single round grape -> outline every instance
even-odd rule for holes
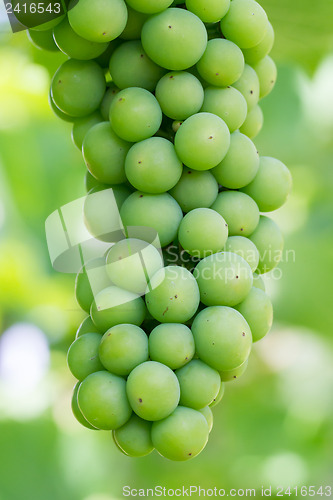
[[[142,88],[134,87],[122,90],[117,94],[117,98],[112,101],[110,108],[110,120],[113,129],[118,136],[127,141],[136,142],[146,139],[154,135],[160,127],[162,119],[162,113],[157,100],[150,92]]]
[[[54,75],[51,86],[52,99],[58,108],[65,113],[75,117],[82,117],[92,113],[99,107],[105,92],[106,84],[103,71],[97,63],[93,61],[81,61],[69,59],[60,66]]]
[[[259,99],[260,87],[259,80],[258,76],[256,72],[252,67],[247,64],[245,64],[243,73],[242,74],[238,81],[233,84],[233,87],[240,91],[246,100],[248,109],[249,113],[258,103]]]
[[[102,114],[98,111],[96,111],[90,115],[77,119],[73,125],[72,134],[71,134],[73,142],[78,149],[82,150],[83,141],[88,131],[95,125],[103,121]]]
[[[221,252],[207,257],[199,262],[194,271],[194,276],[196,277],[200,292],[201,302],[208,306],[212,306],[216,305],[223,306],[233,306],[241,302],[248,294],[252,286],[253,281],[253,277],[251,269],[249,265],[243,258],[236,254],[229,252]]]
[[[224,382],[222,382],[220,388],[220,389],[217,395],[210,404],[209,407],[212,408],[216,406],[216,405],[220,403],[224,395],[225,391],[225,386]]]
[[[193,336],[190,329],[185,325],[178,323],[163,323],[165,324],[160,324],[153,329],[149,337],[149,353],[151,360],[160,362],[173,370],[180,368],[188,363],[193,357],[195,353],[195,346]]]
[[[252,287],[250,292],[244,301],[236,306],[236,309],[243,315],[250,327],[252,333],[253,343],[261,339],[270,331],[273,321],[273,308],[271,300],[265,292],[256,287]]]
[[[184,213],[197,208],[209,208],[214,202],[218,194],[218,185],[216,180],[210,172],[206,171],[199,171],[191,170],[185,167],[184,168],[183,173],[178,183],[170,191],[171,194],[179,204]]]
[[[126,394],[126,383],[123,378],[105,371],[99,371],[88,376],[81,384],[78,391],[78,405],[83,415],[89,423],[99,429],[108,430],[113,430],[118,428],[125,424],[131,416],[132,412]]]
[[[245,360],[240,366],[235,368],[231,370],[220,371],[221,380],[225,382],[237,380],[236,379],[243,375],[247,368],[248,364],[248,359]]]
[[[228,10],[230,6],[230,0],[211,0],[208,3],[207,0],[186,0],[186,8],[190,11],[197,15],[204,23],[215,23],[219,21],[224,17]]]
[[[166,74],[160,79],[157,85],[155,94],[158,101],[164,114],[174,120],[184,120],[199,111],[202,105],[204,96],[204,91],[200,82],[195,76],[188,72],[182,71],[174,71]]]
[[[153,245],[141,240],[133,238],[128,238],[120,241],[111,247],[107,255],[107,266],[106,270],[111,281],[117,286],[126,290],[142,295],[144,294],[147,287],[148,282],[159,269],[163,268],[163,259],[159,252]]]
[[[89,429],[94,430],[98,430],[88,422],[83,415],[78,405],[77,398],[77,394],[79,389],[80,383],[79,381],[75,386],[73,392],[71,403],[71,406],[73,414],[76,419],[80,424]]]
[[[268,18],[263,8],[254,0],[233,0],[227,13],[221,21],[221,29],[224,36],[232,41],[242,48],[252,48],[261,42],[265,35],[268,27]]]
[[[259,253],[256,247],[252,241],[245,237],[241,236],[230,236],[227,240],[223,250],[235,253],[241,256],[250,266],[253,273],[257,269],[259,261]]]
[[[210,406],[205,406],[205,407],[199,410],[199,411],[205,418],[207,422],[209,429],[209,433],[210,433],[213,427],[213,414]]]
[[[225,122],[219,117],[211,113],[198,113],[186,119],[175,135],[175,146],[178,156],[187,167],[202,171],[211,169],[219,164],[227,154],[230,144],[230,132]]]
[[[288,168],[279,160],[269,157],[261,157],[260,160],[259,169],[255,177],[251,183],[242,190],[254,199],[258,206],[261,212],[268,212],[273,211],[281,207],[287,200],[292,188],[292,177]]]
[[[110,108],[112,102],[115,97],[118,93],[120,89],[115,85],[111,83],[108,88],[104,96],[100,107],[100,111],[104,121],[108,121],[109,120]]]
[[[241,133],[247,136],[251,139],[255,138],[258,135],[262,128],[264,120],[264,116],[261,107],[257,104],[248,114],[243,124],[239,129]]]
[[[152,423],[152,441],[157,451],[164,457],[174,461],[185,461],[195,457],[203,450],[207,443],[209,434],[209,428],[206,418],[198,411],[186,407],[178,406],[170,416],[160,421]]]
[[[228,226],[222,216],[214,210],[207,208],[198,208],[187,213],[180,223],[178,234],[179,241],[182,247],[191,255],[195,257],[202,258],[218,252],[222,250],[228,238]]]
[[[180,396],[180,390],[178,380],[176,376],[172,370],[163,364],[153,361],[146,361],[135,368],[128,377],[126,387],[128,399],[132,408],[137,415],[145,420],[154,421],[162,419],[168,416],[174,411],[178,404]]]
[[[225,39],[217,38],[208,41],[206,49],[203,55],[197,64],[197,69],[200,75],[210,84],[219,87],[225,87],[234,83],[241,77],[244,69],[244,57],[240,48],[232,42]]]
[[[111,286],[98,293],[93,302],[91,308],[91,317],[95,325],[101,332],[105,332],[110,328],[116,325],[126,323],[131,323],[138,326],[142,324],[146,314],[146,309],[143,299],[139,296],[131,292],[129,292],[115,286]]]
[[[125,171],[128,181],[138,190],[148,193],[159,194],[167,191],[175,186],[181,177],[183,169],[182,163],[176,153],[174,145],[169,140],[159,137],[152,137],[133,145],[126,156],[125,165]]]
[[[258,207],[253,199],[249,195],[244,196],[244,194],[237,191],[225,191],[220,193],[211,208],[219,213],[226,221],[228,225],[229,236],[248,236],[252,234],[258,225],[260,216]]]
[[[113,431],[113,437],[120,450],[125,454],[131,457],[141,457],[149,455],[154,449],[154,447],[151,438],[151,431],[152,423],[142,419],[136,415],[134,413],[129,420],[121,427]]]
[[[54,28],[53,32],[54,39],[57,45],[62,52],[71,58],[79,60],[87,60],[96,58],[106,50],[108,46],[108,42],[102,43],[92,42],[81,37],[74,31],[69,23],[67,16],[63,21]]]
[[[270,56],[266,56],[256,64],[253,67],[257,74],[259,79],[260,93],[260,98],[267,96],[273,89],[275,85],[277,77],[277,68],[275,63]]]
[[[100,342],[99,349],[99,357],[102,364],[107,370],[117,375],[126,376],[138,365],[148,360],[148,338],[145,332],[138,326],[130,324],[120,324],[111,328],[105,333]]]
[[[101,335],[99,331],[92,321],[91,317],[87,316],[82,322],[77,330],[75,338],[77,339],[79,337],[87,333],[98,333]]]
[[[234,132],[235,130],[239,129],[246,119],[247,115],[247,104],[245,98],[239,91],[229,85],[227,88],[209,87],[204,90],[204,99],[201,111],[207,112],[215,114],[225,121],[225,122],[229,128],[230,132]]]
[[[238,367],[248,359],[252,345],[252,337],[250,327],[242,315],[237,311],[229,307],[221,307],[209,307],[201,311],[196,317],[192,326],[192,331],[195,341],[197,354],[203,361],[216,370],[221,371],[233,370]]]
[[[51,29],[44,31],[28,30],[27,32],[28,38],[33,45],[39,49],[54,52],[60,51],[54,40],[53,35],[53,31],[54,30]]]
[[[256,229],[252,234],[250,238],[256,246],[259,252],[260,257],[257,271],[261,274],[268,272],[276,267],[282,258],[282,253],[284,244],[284,240],[281,232],[277,224],[271,219],[265,216],[261,216],[259,223]]]
[[[121,34],[119,39],[130,40],[136,40],[140,39],[141,35],[142,28],[144,23],[148,17],[148,15],[131,8],[127,2],[128,17],[127,22],[125,28]]]
[[[211,403],[218,393],[221,385],[221,380],[218,372],[199,359],[194,359],[184,366],[175,372],[179,382],[180,388],[180,405],[193,408],[198,410]]]
[[[196,313],[200,300],[200,296],[198,286],[194,277],[187,269],[179,266],[169,266],[158,271],[153,277],[148,285],[149,290],[146,294],[146,302],[148,310],[155,319],[162,323],[184,323],[190,319]]]
[[[112,54],[109,67],[113,82],[121,89],[124,89],[128,87],[141,87],[149,91],[153,91],[155,88],[160,78],[165,74],[165,70],[152,61],[145,52],[140,41],[135,40],[122,43]]]
[[[139,12],[142,12],[148,14],[155,14],[162,11],[166,9],[172,4],[172,0],[153,0],[155,1],[149,0],[127,0],[127,4],[131,7]]]
[[[86,263],[78,273],[75,282],[75,291],[76,299],[81,309],[89,313],[91,305],[94,299],[94,295],[110,285],[110,281],[107,275],[105,267],[105,259],[101,258],[93,259]]]
[[[243,187],[250,183],[254,178],[259,168],[259,155],[255,145],[246,135],[242,134],[238,131],[231,134],[229,150],[222,161],[213,169],[212,173],[220,184],[225,187],[231,189],[238,189]]]
[[[84,139],[82,148],[84,159],[88,168],[91,173],[99,182],[109,184],[119,184],[125,182],[126,178],[124,167],[126,155],[132,145],[116,135],[112,129],[109,122],[102,122],[90,128]]]
[[[273,46],[274,42],[274,31],[273,27],[270,22],[268,22],[266,34],[259,44],[251,48],[247,49],[243,49],[243,53],[245,58],[246,63],[252,65],[258,63],[262,59],[269,54]]]
[[[68,367],[75,378],[82,380],[92,373],[97,372],[104,369],[102,364],[99,358],[98,351],[101,340],[101,335],[98,333],[86,333],[86,334],[79,336],[71,345],[68,351],[67,358]]]
[[[77,34],[86,39],[95,42],[108,42],[118,37],[122,32],[126,26],[128,14],[125,2],[122,0],[95,0],[93,3],[89,0],[71,0],[68,7],[68,19],[73,29]]]
[[[181,209],[176,201],[168,193],[156,194],[147,194],[137,191],[129,196],[122,206],[120,213],[124,226],[144,226],[152,228],[157,231],[160,240],[161,248],[171,243],[177,234],[179,225],[183,215]]]
[[[70,123],[75,123],[75,122],[78,118],[69,115],[60,110],[56,105],[52,97],[51,87],[50,89],[48,99],[49,105],[54,114],[63,121]]]
[[[263,280],[262,276],[258,275],[259,274],[255,273],[253,275],[253,287],[255,287],[265,292],[266,290],[265,284]]]
[[[141,36],[142,44],[147,54],[154,62],[163,67],[170,70],[184,70],[196,64],[203,54],[206,48],[207,42],[207,34],[205,26],[197,16],[187,10],[176,8],[170,8],[158,14],[150,17],[143,26]]]

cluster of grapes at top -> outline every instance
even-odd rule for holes
[[[114,195],[127,236],[111,246],[102,262],[89,262],[76,277],[76,296],[79,304],[89,315],[82,323],[68,353],[68,365],[78,381],[73,394],[72,406],[75,417],[88,428],[112,430],[116,445],[129,456],[144,456],[156,448],[161,455],[173,460],[186,460],[194,457],[205,447],[213,422],[211,409],[223,396],[224,382],[234,380],[245,371],[252,344],[265,336],[272,324],[272,306],[260,275],[273,269],[281,258],[283,240],[279,227],[268,217],[259,213],[277,210],[286,200],[291,188],[291,176],[286,166],[277,159],[260,156],[252,140],[262,128],[263,116],[258,101],[272,90],[276,79],[276,67],[269,55],[274,39],[274,31],[263,8],[254,0],[179,0],[80,0],[69,7],[68,16],[54,21],[43,30],[29,30],[30,39],[40,48],[63,51],[69,58],[56,72],[51,84],[50,104],[60,118],[73,123],[72,137],[87,165],[86,186],[88,193],[84,208],[85,223],[92,235],[102,240],[112,217],[110,197]],[[130,237],[125,228],[152,227],[158,235],[164,256],[143,237]],[[93,294],[87,271],[96,267],[100,270]],[[145,252],[145,268],[139,258]]]

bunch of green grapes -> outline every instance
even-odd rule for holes
[[[269,55],[274,41],[274,32],[265,12],[255,0],[189,0],[185,2],[168,0],[72,0],[67,16],[51,29],[42,31],[30,30],[29,35],[33,43],[42,49],[61,51],[69,57],[54,74],[50,92],[50,105],[60,118],[73,124],[72,137],[87,166],[85,185],[88,193],[84,207],[85,224],[92,237],[111,243],[105,257],[87,263],[78,274],[75,287],[78,304],[88,315],[79,328],[75,339],[68,352],[68,365],[77,382],[73,393],[72,408],[77,421],[88,428],[112,431],[115,444],[125,454],[135,457],[147,455],[155,449],[170,460],[188,460],[199,454],[205,446],[213,423],[212,408],[221,401],[226,383],[236,379],[246,370],[252,345],[267,334],[272,324],[273,308],[260,275],[274,270],[282,256],[283,238],[278,226],[266,213],[280,208],[286,201],[291,189],[291,176],[287,167],[277,159],[260,156],[253,141],[263,125],[263,115],[258,101],[272,91],[276,78],[276,66]],[[108,229],[119,216],[125,233],[116,243],[109,239]],[[159,246],[141,231],[133,232],[133,228],[152,228],[158,236]]]

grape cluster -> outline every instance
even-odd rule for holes
[[[87,263],[76,278],[76,297],[81,308],[89,314],[80,326],[68,353],[68,365],[77,382],[72,399],[72,409],[77,420],[90,429],[112,430],[114,441],[121,452],[134,457],[147,455],[155,448],[163,456],[172,460],[187,460],[199,454],[206,445],[213,421],[211,408],[222,400],[226,382],[236,379],[246,370],[252,344],[265,336],[272,325],[272,306],[260,275],[273,270],[281,258],[283,238],[276,222],[261,213],[271,212],[284,205],[291,188],[291,175],[286,166],[277,159],[260,156],[252,140],[260,131],[264,119],[258,101],[271,92],[276,80],[276,67],[269,55],[274,39],[273,29],[263,8],[254,0],[116,0],[72,0],[66,17],[49,30],[29,30],[29,37],[38,47],[48,50],[60,50],[70,58],[57,69],[51,84],[50,103],[55,113],[64,120],[73,123],[72,136],[74,144],[81,150],[87,167],[85,182],[88,193],[84,207],[85,224],[92,236],[108,243],[110,219],[120,217],[125,233],[110,245],[105,257]],[[160,248],[139,232],[132,231],[137,227],[152,228],[159,237]],[[89,271],[99,269],[95,276],[93,292],[89,279]],[[112,210],[112,195],[120,212]]]

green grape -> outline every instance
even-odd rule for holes
[[[30,3],[25,3],[25,0],[16,0],[11,3],[11,8],[10,21],[14,24],[17,32],[24,28],[29,28],[33,31],[48,31],[61,22],[65,15],[66,14],[59,15],[48,21],[45,20],[58,14],[53,9],[51,13],[49,10],[40,10],[40,6],[35,5]],[[59,13],[64,12],[63,5],[59,4]],[[51,7],[49,3],[47,7]],[[56,7],[56,5],[52,4],[52,6]],[[23,28],[19,25],[23,25]]]
[[[124,167],[126,155],[132,145],[116,135],[112,129],[109,122],[103,122],[91,127],[86,134],[83,143],[82,149],[85,162],[90,172],[99,182],[109,184],[119,184],[126,181],[126,177]]]
[[[248,236],[252,234],[258,225],[260,216],[258,207],[253,199],[249,195],[244,196],[244,194],[237,191],[225,191],[220,193],[211,208],[219,213],[226,221],[228,225],[229,236]]]
[[[225,385],[223,381],[222,382],[220,388],[220,389],[217,395],[210,404],[209,407],[212,408],[216,406],[216,405],[220,403],[224,395],[225,391]]]
[[[192,331],[195,341],[196,347],[196,351],[200,359],[219,372],[224,371],[233,370],[238,367],[248,359],[252,345],[252,337],[250,327],[242,315],[233,308],[221,307],[209,307],[201,311],[196,317],[192,326]]]
[[[153,329],[149,337],[149,353],[151,360],[160,362],[173,370],[180,368],[188,363],[193,357],[195,353],[195,346],[193,336],[190,329],[185,325],[178,323],[163,323],[165,324],[160,324]]]
[[[102,43],[111,41],[117,38],[122,32],[126,26],[128,14],[125,2],[122,0],[95,0],[92,2],[89,0],[71,0],[68,9],[68,19],[74,31],[82,37],[90,41]]]
[[[251,183],[244,188],[243,191],[254,199],[258,206],[261,212],[268,212],[273,211],[281,207],[287,200],[292,188],[292,177],[288,168],[279,160],[269,157],[261,157],[260,160],[259,170]]]
[[[98,57],[95,60],[100,66],[102,68],[106,71],[108,70],[109,64],[110,59],[114,51],[122,42],[123,41],[118,38],[108,43],[107,49]]]
[[[98,430],[90,424],[85,418],[82,413],[78,405],[77,398],[77,394],[79,389],[80,383],[79,381],[75,386],[73,392],[71,403],[71,406],[73,414],[76,419],[80,424],[89,429],[94,430]]]
[[[28,38],[33,45],[39,49],[54,52],[58,51],[59,49],[55,43],[53,37],[53,32],[51,29],[45,31],[27,30],[27,34]]]
[[[48,99],[49,105],[55,115],[62,120],[66,122],[73,123],[78,119],[65,113],[58,108],[54,102],[53,97],[52,99],[51,88],[48,97]]]
[[[112,127],[116,134],[123,139],[132,142],[138,142],[154,135],[160,127],[162,119],[162,112],[155,96],[145,89],[136,87],[126,89],[122,90],[117,94],[117,98],[112,101],[110,108],[110,119]]]
[[[87,192],[94,188],[108,187],[106,184],[102,184],[98,182],[96,178],[92,176],[90,172],[87,170],[85,174],[84,181],[84,185]]]
[[[205,406],[205,407],[199,410],[199,411],[205,418],[207,422],[209,429],[209,433],[210,433],[213,427],[213,414],[210,406]]]
[[[228,151],[230,143],[230,135],[229,130],[225,122],[217,116],[211,113],[198,113],[186,119],[175,135],[175,146],[177,154],[185,165],[196,170],[208,170],[218,165],[226,155]]]
[[[274,61],[270,56],[266,56],[256,64],[253,67],[257,74],[259,79],[260,93],[260,98],[267,96],[273,89],[275,85],[277,77],[277,68]]]
[[[179,181],[174,188],[171,189],[170,193],[178,203],[183,211],[185,213],[197,208],[209,208],[214,202],[218,194],[218,185],[216,180],[210,172],[206,171],[199,171],[191,170],[185,167],[184,168],[183,173]]]
[[[257,104],[248,114],[243,124],[239,129],[241,133],[247,136],[251,139],[255,138],[258,135],[262,128],[264,120],[264,116],[261,107]]]
[[[101,55],[108,47],[108,43],[99,43],[90,41],[85,39],[80,36],[73,30],[66,16],[66,18],[54,28],[53,33],[54,39],[57,45],[62,52],[71,58],[79,60],[86,60],[93,59]]]
[[[186,214],[180,224],[178,234],[179,242],[186,252],[195,257],[202,258],[218,252],[222,250],[228,238],[228,226],[222,216],[214,210],[207,208],[199,208],[193,210]]]
[[[113,437],[120,450],[125,454],[132,457],[142,457],[150,454],[154,449],[154,447],[151,438],[151,431],[152,423],[142,419],[136,415],[134,413],[129,420],[121,427],[113,431]]]
[[[170,416],[160,421],[152,423],[152,438],[153,444],[161,456],[174,461],[185,461],[195,457],[203,450],[207,443],[209,434],[209,428],[206,418],[199,412],[190,408],[179,406],[175,410]]]
[[[133,145],[126,156],[125,165],[125,171],[128,181],[138,190],[148,193],[157,194],[165,192],[174,187],[180,179],[183,169],[182,163],[177,156],[174,145],[169,140],[159,137],[152,137]]]
[[[279,228],[273,220],[265,216],[261,216],[259,223],[256,229],[252,234],[250,238],[256,246],[259,252],[260,257],[257,272],[261,274],[268,272],[276,267],[281,260],[284,243],[283,237]]]
[[[269,54],[273,46],[274,42],[274,31],[273,27],[270,22],[268,22],[266,34],[259,44],[251,48],[247,49],[243,49],[243,53],[245,58],[246,63],[252,65],[258,63],[262,59]]]
[[[263,8],[254,0],[232,0],[230,7],[227,13],[221,21],[221,27],[223,35],[234,42],[241,48],[252,48],[262,41],[268,28],[268,18]]]
[[[273,322],[273,308],[271,300],[266,293],[258,288],[253,287],[244,301],[236,306],[236,309],[243,315],[250,327],[252,333],[253,343],[263,338],[270,330]]]
[[[131,8],[127,2],[128,17],[126,26],[122,33],[121,32],[120,38],[126,40],[135,40],[140,39],[141,35],[142,28],[144,23],[148,17],[148,15],[137,11]]]
[[[101,332],[105,332],[110,328],[116,325],[126,323],[131,323],[135,325],[140,326],[145,318],[146,314],[146,309],[143,299],[139,296],[115,286],[111,286],[98,293],[93,302],[91,308],[91,317],[95,325]]]
[[[226,251],[235,253],[239,255],[248,263],[251,268],[253,272],[257,269],[259,261],[259,253],[256,247],[251,240],[245,237],[241,236],[230,236],[227,240],[225,244],[224,249]]]
[[[194,359],[184,366],[175,372],[179,382],[180,388],[180,399],[179,404],[188,407],[199,410],[205,406],[209,405],[217,395],[220,389],[221,384],[221,380],[218,372],[199,359]]]
[[[182,125],[183,121],[179,121],[175,120],[176,121],[173,121],[172,125],[172,129],[174,133],[176,133],[180,127]]]
[[[208,306],[233,306],[241,302],[248,294],[252,286],[253,281],[253,277],[251,269],[248,263],[239,255],[229,252],[221,252],[207,257],[199,262],[195,269],[194,276],[196,277],[200,292],[201,302]]]
[[[118,428],[125,424],[131,416],[132,412],[126,394],[126,383],[123,378],[105,371],[99,371],[88,376],[81,384],[78,391],[78,405],[83,415],[89,423],[99,429],[106,430],[113,430]]]
[[[155,1],[149,0],[127,0],[127,4],[131,7],[139,12],[150,14],[155,14],[165,10],[172,4],[172,0],[153,0]]]
[[[115,85],[111,83],[104,96],[100,107],[100,111],[102,115],[104,121],[108,121],[109,120],[110,108],[112,102],[115,97],[118,93],[120,89]]]
[[[144,294],[147,287],[148,282],[159,269],[163,268],[163,260],[158,250],[153,245],[141,240],[133,238],[128,238],[120,241],[111,247],[107,255],[107,272],[112,282],[117,286],[126,290],[142,295]]]
[[[110,60],[109,68],[112,79],[116,86],[122,89],[129,87],[140,87],[150,91],[154,90],[158,81],[164,75],[165,70],[153,62],[146,54],[139,40],[123,42],[113,53]]]
[[[82,117],[92,113],[99,107],[105,92],[106,84],[103,71],[95,61],[80,61],[71,59],[66,61],[59,67],[54,76],[52,81],[51,88],[52,97],[55,104],[61,111],[75,117]]]
[[[87,316],[82,322],[77,330],[75,338],[77,339],[79,337],[87,333],[100,333],[92,321],[91,317]]]
[[[232,87],[230,86],[225,88],[209,87],[204,90],[204,99],[201,111],[207,112],[215,114],[225,121],[225,122],[229,128],[230,132],[234,132],[235,130],[239,129],[246,119],[247,113],[247,104],[245,98],[239,91]]]
[[[258,103],[259,99],[260,87],[259,80],[258,76],[256,72],[252,67],[247,64],[245,64],[243,73],[238,81],[233,84],[233,87],[240,91],[246,100],[248,109],[249,113]]]
[[[243,375],[247,368],[248,364],[248,359],[245,360],[240,366],[235,368],[231,370],[220,371],[221,380],[225,382],[232,381],[237,379],[241,376]]]
[[[137,415],[145,420],[154,421],[162,419],[168,416],[174,411],[178,404],[180,396],[180,390],[178,380],[176,376],[172,370],[163,364],[153,361],[146,361],[135,368],[128,377],[126,387],[128,399],[132,408]]]
[[[244,69],[244,57],[240,48],[235,44],[228,40],[219,38],[217,39],[213,39],[208,41],[206,49],[203,55],[197,64],[197,69],[200,75],[211,85],[219,87],[225,87],[234,83],[241,77]]]
[[[141,36],[142,44],[147,54],[154,62],[163,67],[170,70],[183,70],[189,68],[197,63],[205,51],[207,43],[207,34],[205,26],[197,16],[187,10],[176,8],[170,8],[158,14],[150,17],[143,26]]]
[[[168,193],[156,194],[146,194],[136,190],[124,203],[120,211],[121,218],[125,227],[136,226],[143,226],[154,229],[158,234],[160,240],[161,248],[171,243],[177,234],[179,225],[183,215],[181,209],[176,201]]]
[[[91,260],[85,264],[77,274],[75,282],[75,293],[78,304],[84,311],[89,312],[95,294],[110,285],[110,281],[106,273],[105,262],[105,258],[100,258]]]
[[[126,376],[138,365],[148,360],[148,338],[145,332],[139,326],[128,324],[121,324],[111,328],[105,333],[100,342],[99,349],[99,357],[102,364],[107,370],[117,375]]]
[[[195,279],[191,273],[185,268],[178,266],[169,266],[158,271],[149,282],[149,290],[146,294],[146,302],[149,313],[157,320],[162,323],[184,323],[190,319],[196,313],[200,300],[199,290]]]
[[[237,131],[236,131],[231,134],[229,150],[222,161],[213,169],[212,173],[220,184],[225,187],[231,189],[238,189],[243,187],[250,183],[254,178],[259,168],[259,155],[255,145],[247,136]]]
[[[90,115],[77,119],[73,125],[72,132],[71,136],[74,144],[80,151],[82,148],[83,141],[88,131],[95,125],[103,121],[103,117],[99,111],[96,111]]]
[[[71,345],[68,351],[67,358],[68,366],[73,376],[82,381],[84,379],[90,374],[104,369],[99,358],[98,351],[101,340],[101,336],[100,333],[87,333],[78,337]]]
[[[215,23],[219,21],[224,17],[228,10],[230,6],[230,0],[211,0],[208,3],[207,0],[186,0],[186,8],[190,11],[197,15],[204,23]]]
[[[256,273],[254,273],[253,278],[253,287],[255,287],[265,292],[266,290],[265,284],[262,277]]]

